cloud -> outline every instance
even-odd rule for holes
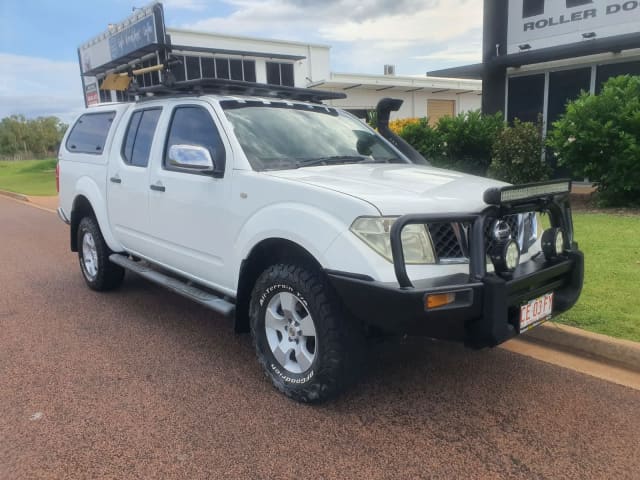
[[[208,8],[207,2],[204,0],[162,0],[163,7],[166,9],[181,10],[198,11],[202,11]]]
[[[395,63],[401,73],[419,73],[453,63],[465,63],[472,57],[475,62],[480,56],[482,0],[327,0],[320,2],[313,0],[226,0],[233,10],[229,15],[205,18],[181,26],[189,29],[222,33],[259,36],[328,44],[332,46],[332,66],[334,70],[362,73],[381,73],[383,63]]]
[[[78,64],[74,62],[54,61],[43,58],[0,53],[0,113],[0,118],[14,114],[20,114],[30,117],[50,115],[55,115],[68,122],[78,112],[84,107],[83,95]]]
[[[441,48],[435,48],[421,55],[413,57],[418,60],[423,60],[447,63],[448,64],[477,63],[481,62],[481,50],[482,34],[481,30],[473,30],[466,36],[465,41],[461,42],[447,43]]]

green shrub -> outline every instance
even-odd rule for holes
[[[522,122],[516,118],[512,126],[505,127],[497,137],[492,150],[492,162],[488,172],[490,177],[516,184],[542,181],[548,179],[550,171],[549,167],[542,159],[543,144],[542,131],[542,123]]]
[[[417,150],[428,160],[433,164],[437,166],[439,161],[444,155],[441,136],[438,131],[429,125],[426,117],[405,122],[401,127],[398,133],[401,137]]]
[[[472,111],[453,117],[444,117],[439,120],[436,127],[442,141],[444,156],[435,162],[441,166],[477,175],[485,175],[491,162],[492,147],[497,136],[502,130],[504,126],[503,114],[499,113],[492,115],[484,115],[477,111]]]
[[[600,95],[591,95],[584,93],[576,100],[568,104],[566,113],[553,125],[553,129],[549,133],[547,143],[557,155],[559,164],[569,167],[576,176],[588,178],[598,184],[599,195],[603,204],[611,206],[640,204],[640,78],[626,75],[609,79],[604,85]]]
[[[415,148],[435,166],[484,176],[491,161],[491,149],[496,137],[503,128],[503,117],[500,113],[489,116],[483,115],[478,111],[472,111],[453,117],[444,117],[439,120],[435,127],[430,126],[427,118],[412,120],[400,125],[399,135]]]

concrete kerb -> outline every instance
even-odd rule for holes
[[[0,190],[0,195],[6,196],[14,199],[26,202],[30,202],[29,201],[28,197],[22,194],[4,190]]]
[[[640,344],[632,341],[619,339],[552,322],[548,322],[525,333],[518,338],[525,340],[544,343],[553,347],[572,351],[574,353],[598,359],[606,363],[622,366],[633,371],[640,372]]]

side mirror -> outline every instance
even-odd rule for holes
[[[208,149],[201,146],[191,145],[175,144],[170,147],[168,154],[168,158],[169,166],[178,169],[193,172],[211,173],[215,171],[215,164]]]

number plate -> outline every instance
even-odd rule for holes
[[[551,316],[553,308],[553,293],[551,292],[532,300],[521,306],[520,315],[520,331],[521,333],[538,324],[546,320]]]

